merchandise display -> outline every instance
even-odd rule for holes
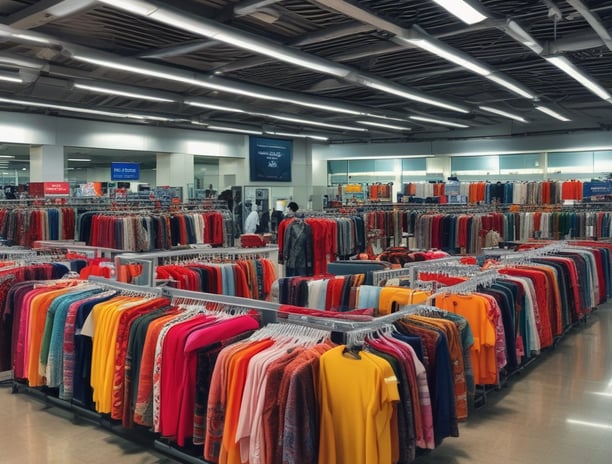
[[[611,461],[612,315],[612,2],[600,0],[299,0],[96,0],[0,1],[0,358],[1,462],[243,464],[603,464]],[[93,434],[114,433],[112,441]]]

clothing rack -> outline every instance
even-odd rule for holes
[[[500,257],[500,263],[505,264],[503,263],[526,261],[560,251],[569,247],[567,241],[558,241],[541,247],[513,253],[505,254]]]
[[[456,264],[460,262],[461,257],[453,256],[450,257],[437,259],[429,261],[422,261],[411,263],[406,263],[402,269],[394,269],[375,271],[372,272],[373,280],[373,285],[379,286],[381,281],[393,278],[409,277],[412,283],[414,279],[414,272],[418,267],[426,265],[430,262],[442,265],[444,263],[451,263]]]
[[[68,240],[41,240],[33,243],[33,248],[48,249],[65,249],[72,251],[83,252],[87,254],[92,253],[94,258],[107,257],[111,257],[120,253],[125,253],[125,250],[86,245],[85,242]]]
[[[257,310],[262,316],[262,320],[264,324],[276,322],[278,311],[281,305],[274,303],[239,297],[212,294],[164,287],[160,289],[162,295],[174,299],[180,299],[191,302],[208,302],[215,303],[227,306],[232,306],[240,309],[245,308]]]
[[[478,286],[484,285],[487,286],[492,284],[500,276],[496,269],[481,271],[480,273],[473,276],[466,281],[455,285],[442,288],[441,290],[429,296],[428,301],[432,301],[437,296],[438,296],[450,293],[472,293],[477,291]]]
[[[249,249],[233,247],[231,248],[203,248],[192,248],[184,250],[176,250],[147,253],[123,253],[115,256],[115,267],[118,268],[121,264],[137,263],[143,265],[143,271],[139,277],[139,281],[146,285],[153,286],[155,282],[155,268],[158,266],[167,262],[175,262],[183,260],[192,260],[196,259],[207,260],[232,260],[262,258],[267,258],[276,262],[278,254],[278,247],[255,248]]]
[[[114,281],[103,277],[95,276],[89,276],[88,281],[96,284],[104,288],[123,292],[134,295],[139,295],[162,296],[163,294],[162,288],[149,286],[149,287],[130,284]]]

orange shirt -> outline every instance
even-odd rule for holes
[[[486,299],[477,295],[450,294],[436,297],[435,305],[440,308],[460,315],[466,318],[473,333],[474,341],[471,350],[471,355],[474,372],[475,382],[480,385],[493,384],[497,383],[497,368],[495,348],[496,338],[496,330],[488,315],[488,311]]]

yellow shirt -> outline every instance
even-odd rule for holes
[[[401,287],[382,287],[379,298],[379,315],[387,315],[392,312],[394,303],[401,306],[415,304],[420,304],[425,303],[430,294],[428,292]]]
[[[321,400],[321,419],[319,453],[318,462],[340,464],[390,464],[392,460],[392,443],[391,436],[394,405],[399,399],[396,377],[390,365],[383,359],[370,353],[359,352],[360,360],[343,353],[345,346],[340,346],[322,354],[320,362],[319,396]]]

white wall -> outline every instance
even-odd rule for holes
[[[6,112],[0,112],[0,143],[20,143],[32,145],[53,145],[108,149],[137,150],[156,152],[181,153],[219,157],[248,157],[248,137],[244,135],[218,133],[209,131],[168,128],[152,126],[147,124],[135,124],[113,123],[47,116]]]

